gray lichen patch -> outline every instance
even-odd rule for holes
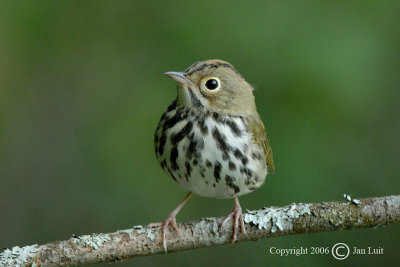
[[[22,247],[16,246],[11,249],[13,250],[7,249],[6,249],[1,253],[0,254],[0,265],[3,266],[24,266],[31,262],[30,260],[36,256],[36,254],[39,250],[39,246],[36,244],[34,245]]]
[[[91,234],[93,235],[89,235],[77,236],[79,237],[73,239],[72,242],[84,246],[88,246],[94,249],[97,249],[105,243],[111,240],[110,235],[108,234]]]
[[[244,214],[244,221],[247,223],[251,223],[258,226],[259,229],[266,229],[271,228],[271,232],[274,233],[278,230],[283,231],[289,231],[293,230],[293,221],[301,216],[307,214],[311,214],[310,209],[310,204],[303,204],[292,204],[289,206],[281,207],[277,208],[273,207],[255,211],[247,211],[248,213]]]
[[[400,198],[395,196],[389,196],[391,197],[387,197],[384,202],[385,202],[385,206],[386,205],[389,212],[394,212],[392,213],[399,214],[400,212]]]
[[[364,205],[362,208],[362,212],[365,223],[370,225],[379,226],[387,224],[389,222],[399,222],[400,214],[400,198],[397,196],[387,196],[389,197],[373,199],[375,203],[372,205]],[[386,220],[382,220],[382,218],[386,218]]]
[[[143,228],[139,230],[137,230],[138,235],[139,234],[147,233],[146,234],[146,235],[152,242],[155,238],[155,235],[152,229],[148,228],[147,229]]]
[[[132,229],[127,229],[123,230],[120,230],[114,233],[111,233],[110,236],[112,240],[112,242],[118,243],[123,242],[128,242],[135,239],[135,234],[134,234]]]
[[[200,222],[195,224],[193,229],[192,231],[194,236],[198,236],[200,243],[204,243],[208,245],[215,244],[221,244],[225,241],[221,237],[219,233],[219,228],[217,220],[214,218],[203,218]]]

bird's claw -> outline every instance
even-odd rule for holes
[[[178,235],[179,236],[180,234],[179,229],[176,222],[176,216],[190,197],[191,197],[192,193],[190,191],[183,200],[169,215],[165,220],[164,222],[154,223],[149,224],[149,227],[162,226],[162,241],[165,252],[167,253],[167,244],[166,233],[168,229],[168,225],[170,225],[174,228]]]
[[[227,221],[229,221],[232,217],[233,221],[233,227],[232,242],[231,240],[232,246],[237,239],[237,235],[239,226],[239,220],[240,222],[240,226],[243,234],[246,234],[246,232],[244,224],[242,209],[238,201],[235,201],[235,207],[232,213],[229,214],[224,220],[221,225],[221,228],[225,225]]]
[[[177,225],[176,220],[175,214],[171,213],[166,219],[166,220],[162,222],[152,223],[151,223],[147,226],[152,227],[157,227],[161,226],[162,228],[162,241],[165,252],[167,253],[167,242],[166,235],[168,228],[169,225],[171,225],[175,230],[178,235],[180,235],[179,229]]]

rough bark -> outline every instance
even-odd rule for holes
[[[297,234],[365,228],[373,227],[400,222],[400,195],[373,198],[353,199],[345,194],[346,201],[336,202],[327,202],[308,204],[296,203],[283,207],[271,207],[245,213],[244,217],[246,230],[246,235],[239,233],[238,242],[260,239],[264,238]],[[36,245],[6,249],[0,255],[0,266],[14,266],[18,264],[22,266],[56,266],[60,265],[69,266],[85,265],[94,263],[119,261],[133,257],[165,253],[161,240],[161,227],[151,228],[147,226],[136,226],[131,229],[121,230],[111,233],[74,236],[67,240],[54,242],[42,245]],[[230,243],[232,231],[232,223],[228,223],[220,230],[221,223],[224,218],[204,218],[200,220],[187,222],[178,224],[180,232],[180,237],[170,228],[167,237],[168,252],[175,252],[183,250],[226,244]]]

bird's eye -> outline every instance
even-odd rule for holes
[[[211,78],[212,79],[208,79],[205,84],[206,88],[210,90],[214,90],[218,88],[219,88],[219,81],[217,79]]]

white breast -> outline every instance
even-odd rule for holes
[[[186,113],[183,118],[172,127],[168,129],[159,128],[156,134],[160,137],[164,134],[167,138],[164,149],[162,154],[157,154],[158,159],[165,170],[172,175],[179,185],[185,189],[194,193],[205,197],[230,198],[249,193],[260,187],[264,183],[267,172],[267,167],[262,149],[254,143],[252,135],[248,128],[244,119],[240,117],[224,116],[203,115]],[[194,122],[189,133],[176,144],[173,144],[171,136],[175,135],[187,127],[189,121]],[[177,154],[175,162],[171,162],[171,153],[173,153],[174,145],[177,149]],[[169,118],[175,115],[176,109],[168,113]]]

